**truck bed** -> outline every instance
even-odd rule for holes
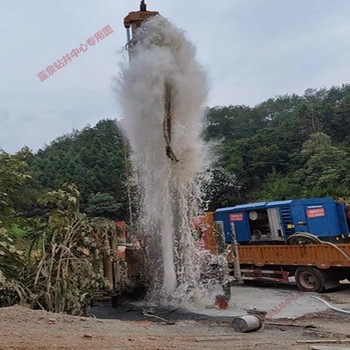
[[[268,265],[277,265],[314,266],[323,269],[327,269],[331,267],[350,267],[350,259],[346,257],[346,255],[350,257],[350,244],[341,244],[335,245],[345,253],[344,255],[334,247],[323,244],[309,244],[307,245],[252,245],[246,246],[242,245],[238,247],[240,264],[250,264],[260,267]]]

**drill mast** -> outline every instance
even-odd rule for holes
[[[150,18],[159,14],[159,12],[155,11],[147,11],[147,6],[145,2],[145,0],[142,0],[140,4],[140,10],[141,11],[131,12],[124,18],[124,25],[126,29],[127,37],[127,47],[130,48],[133,37],[134,38],[136,30],[141,26],[142,22]]]

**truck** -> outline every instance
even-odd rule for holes
[[[310,199],[294,199],[288,200],[259,202],[218,209],[212,213],[211,223],[213,235],[206,235],[212,238],[216,234],[216,241],[219,253],[228,248],[228,263],[232,274],[244,281],[251,280],[258,280],[288,283],[294,278],[299,290],[307,292],[323,292],[338,286],[341,280],[350,279],[350,209],[343,199],[336,201],[331,198],[314,198]],[[212,241],[209,245],[213,251]]]

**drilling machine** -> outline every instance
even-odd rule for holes
[[[129,57],[131,60],[131,49],[135,35],[137,29],[141,26],[142,22],[146,20],[159,14],[159,12],[153,11],[147,11],[147,5],[146,5],[144,0],[142,0],[140,4],[140,11],[132,12],[129,13],[124,19],[124,25],[126,29],[127,39],[127,46],[126,46],[129,52]]]
[[[140,4],[140,11],[130,12],[124,19],[124,25],[126,29],[127,39],[126,49],[128,50],[129,54],[129,60],[132,61],[133,52],[132,47],[137,44],[136,36],[136,32],[143,22],[155,16],[159,15],[159,12],[155,11],[147,11],[147,6],[144,0],[142,0]],[[166,146],[165,147],[165,151],[166,155],[169,159],[175,163],[179,162],[179,160],[174,153],[171,145],[172,131],[172,93],[173,87],[169,82],[165,82],[164,87],[164,109],[163,130],[163,134]]]

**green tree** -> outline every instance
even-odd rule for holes
[[[92,213],[91,208],[91,197],[98,193],[108,195],[111,202],[113,197],[115,204],[114,210],[118,206],[118,213],[114,212],[115,218],[122,219],[128,219],[128,207],[126,191],[126,173],[125,169],[126,157],[126,150],[124,138],[115,120],[102,120],[93,127],[89,126],[80,131],[74,131],[70,134],[62,136],[54,141],[48,146],[36,154],[30,164],[35,179],[40,186],[42,190],[53,190],[58,188],[65,182],[73,183],[78,186],[81,197],[81,211]]]
[[[329,136],[323,133],[316,133],[311,135],[309,140],[304,143],[301,151],[301,155],[304,160],[304,167],[300,169],[296,172],[296,176],[303,187],[304,196],[346,196],[350,194],[350,172],[349,155],[345,151],[340,149],[333,145]]]
[[[14,155],[11,155],[0,150],[0,226],[4,225],[8,226],[13,217],[14,219],[16,203],[15,199],[19,198],[25,184],[31,177],[27,162],[26,161],[31,155],[30,151],[26,148]]]
[[[227,107],[215,107],[208,110],[206,120],[206,126],[204,135],[206,140],[221,139],[229,140],[230,139],[235,139],[253,136],[257,131],[267,125],[267,121],[263,115],[259,115],[256,110],[246,106],[229,106]]]
[[[278,96],[270,99],[254,107],[238,106],[218,107],[208,110],[205,137],[214,146],[218,160],[214,167],[218,165],[225,169],[235,177],[240,196],[233,201],[249,201],[258,199],[322,195],[326,193],[336,196],[340,193],[344,195],[348,192],[347,185],[350,144],[350,129],[346,127],[350,122],[350,85],[344,85],[340,87],[333,87],[329,89],[307,89],[303,96],[291,95]],[[313,164],[316,154],[310,160],[302,148],[312,135],[323,132],[330,136],[331,148],[324,153],[330,151],[335,157],[331,168],[331,160],[326,158],[319,149],[320,162],[325,162],[324,167]],[[333,184],[337,179],[341,179],[339,183]],[[224,193],[226,184],[222,183]]]
[[[90,196],[86,209],[86,213],[90,216],[95,217],[102,217],[111,219],[115,221],[118,217],[121,206],[122,208],[122,203],[117,203],[114,197],[107,193],[101,193],[99,192]]]
[[[258,201],[259,199],[270,200],[281,200],[289,198],[295,198],[302,197],[301,185],[297,183],[293,176],[287,176],[279,174],[274,170],[267,178],[264,184],[258,192],[255,197]]]

